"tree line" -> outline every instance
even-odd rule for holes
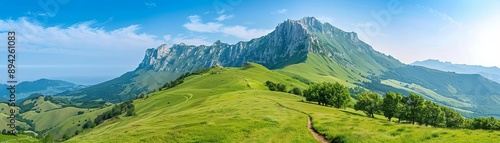
[[[287,86],[281,83],[275,83],[271,81],[270,82],[269,80],[264,83],[269,89],[269,90],[274,91],[285,92],[297,95],[302,96],[303,94],[302,90],[299,88],[295,87],[288,91],[287,88]]]
[[[377,113],[385,116],[390,122],[393,118],[397,118],[399,123],[408,123],[429,126],[451,128],[483,129],[488,130],[500,130],[500,120],[497,120],[493,117],[477,117],[473,119],[469,119],[465,118],[459,113],[453,109],[447,107],[441,106],[436,103],[429,100],[425,100],[423,97],[413,93],[408,93],[410,94],[404,97],[401,93],[387,92],[384,97],[375,92],[365,91],[355,95],[356,101],[354,105],[348,88],[338,83],[332,83],[324,82],[322,83],[310,84],[308,89],[303,91],[303,95],[307,101],[317,102],[318,105],[331,106],[338,108],[352,107],[356,110],[361,110],[368,116],[374,118]],[[277,91],[283,91],[278,88],[281,84],[275,84],[272,88],[273,84],[266,82],[266,85],[271,89],[277,89]]]
[[[126,116],[131,116],[135,115],[135,107],[132,100],[131,101],[127,101],[113,106],[111,110],[97,116],[94,120],[95,121],[88,121],[83,125],[83,129],[90,128],[92,128],[102,123],[106,120],[116,117],[124,113],[126,113],[125,117]]]

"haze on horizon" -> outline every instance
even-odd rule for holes
[[[270,32],[280,23],[287,19],[297,20],[306,16],[313,16],[323,22],[327,22],[343,30],[356,32],[362,40],[373,46],[374,49],[394,57],[407,64],[428,59],[436,59],[453,63],[500,67],[500,40],[496,40],[500,35],[500,1],[488,0],[473,1],[463,0],[452,0],[434,1],[430,0],[414,1],[393,0],[384,2],[356,0],[352,1],[341,0],[331,1],[324,0],[306,1],[266,1],[262,0],[252,1],[245,0],[237,1],[156,1],[140,2],[124,1],[119,7],[113,2],[92,1],[69,1],[63,4],[59,3],[56,10],[48,10],[36,2],[22,1],[0,1],[0,35],[6,35],[6,31],[15,30],[18,34],[19,57],[17,63],[20,67],[19,80],[35,80],[41,78],[71,79],[77,77],[106,77],[99,80],[103,81],[135,69],[142,59],[147,48],[154,48],[164,43],[168,44],[181,43],[200,45],[210,45],[217,40],[231,44],[262,36]],[[0,42],[6,43],[6,38],[0,38]],[[11,5],[23,5],[23,7],[15,7]],[[103,12],[97,9],[107,9]],[[72,80],[78,83],[80,79]],[[4,65],[0,69],[5,69]]]

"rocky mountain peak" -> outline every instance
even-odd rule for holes
[[[265,36],[248,41],[241,41],[234,45],[221,42],[219,39],[212,44],[207,46],[203,45],[199,46],[187,45],[183,43],[175,44],[171,47],[165,45],[161,45],[157,48],[153,49],[148,49],[144,59],[138,68],[151,68],[158,71],[166,70],[178,72],[187,72],[203,68],[211,67],[217,64],[221,66],[241,66],[247,62],[253,62],[261,64],[270,69],[282,68],[288,65],[302,62],[306,60],[308,52],[315,53],[324,55],[328,57],[335,57],[340,60],[346,61],[347,65],[351,59],[347,53],[341,51],[350,51],[357,52],[358,56],[373,52],[370,46],[364,43],[359,40],[356,33],[343,31],[327,23],[323,23],[313,17],[305,17],[299,20],[293,20],[289,19],[279,24],[272,32]]]

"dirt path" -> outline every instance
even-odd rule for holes
[[[262,97],[258,97],[261,98],[273,101],[279,105],[280,106],[284,108],[298,112],[299,112],[308,116],[308,123],[307,127],[313,136],[318,142],[323,143],[328,143],[328,142],[324,136],[320,134],[316,131],[314,129],[312,123],[312,118],[306,113],[302,111],[295,109],[287,107],[278,102],[274,100]]]
[[[328,143],[328,142],[325,137],[321,135],[314,130],[312,125],[312,121],[310,116],[308,116],[308,126],[307,126],[309,130],[316,139],[317,140],[321,143]]]

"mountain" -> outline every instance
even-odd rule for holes
[[[494,109],[500,108],[500,84],[491,81],[481,76],[444,72],[416,66],[406,65],[391,56],[386,55],[375,50],[368,44],[360,40],[355,32],[346,32],[327,23],[323,23],[312,17],[306,17],[299,20],[287,20],[279,24],[270,34],[247,41],[242,41],[235,44],[228,44],[218,41],[211,45],[202,45],[198,46],[182,44],[175,44],[170,47],[162,44],[158,48],[148,49],[143,60],[136,69],[112,80],[83,89],[57,94],[61,96],[68,96],[74,101],[84,102],[89,100],[119,102],[128,100],[140,94],[153,91],[184,73],[215,66],[232,67],[239,67],[248,62],[254,62],[274,71],[307,84],[317,82],[339,82],[351,88],[359,87],[382,93],[390,91],[395,91],[407,94],[413,92],[421,95],[428,99],[457,110],[469,117],[476,116],[491,116],[500,117],[500,113]]]
[[[81,89],[86,87],[87,86],[77,85],[76,84],[69,82],[60,80],[42,79],[38,79],[40,80],[32,81],[25,81],[20,83],[16,85],[16,99],[22,99],[36,93],[40,94],[49,95],[53,95],[67,91],[72,90],[76,90]],[[10,93],[9,91],[5,90],[1,90],[0,92],[0,96],[3,98],[9,99]],[[5,84],[0,84],[0,88],[5,89],[9,86]]]
[[[486,67],[475,65],[455,64],[454,64],[450,62],[442,62],[438,60],[434,60],[430,59],[429,60],[421,61],[417,61],[411,64],[412,65],[421,66],[433,69],[437,69],[437,70],[453,72],[465,74],[479,74],[486,78],[487,78],[498,83],[500,83],[500,68],[496,67]]]

